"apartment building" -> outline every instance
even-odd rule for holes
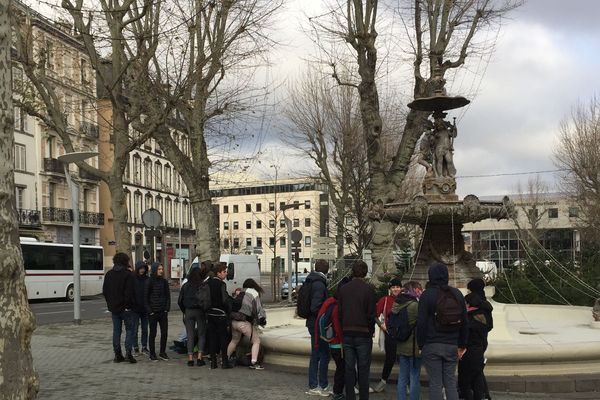
[[[215,207],[218,211],[218,221],[221,253],[243,253],[258,254],[262,272],[272,271],[273,260],[277,257],[281,257],[283,265],[287,265],[288,243],[284,212],[280,208],[285,205],[295,205],[296,207],[286,210],[285,215],[292,221],[292,230],[297,229],[303,234],[300,244],[299,261],[310,261],[313,257],[314,244],[320,238],[328,236],[329,228],[329,211],[327,190],[325,185],[306,179],[289,179],[277,181],[248,182],[235,186],[214,187],[211,193]]]
[[[497,266],[509,268],[522,260],[527,260],[528,256],[524,243],[535,241],[529,238],[527,231],[535,231],[534,235],[539,244],[530,244],[534,248],[543,248],[560,253],[574,260],[578,258],[580,249],[580,233],[577,229],[579,214],[579,208],[565,194],[555,193],[534,195],[508,195],[515,204],[516,213],[516,220],[499,220],[489,219],[474,223],[465,224],[463,229],[466,239],[467,250],[471,251],[476,260],[487,260],[495,262]],[[502,196],[481,197],[481,200],[500,201]]]
[[[172,276],[171,267],[174,259],[183,259],[185,268],[195,256],[195,225],[188,197],[188,190],[173,166],[165,157],[157,142],[152,138],[142,145],[129,153],[128,163],[123,176],[124,188],[127,197],[128,223],[132,245],[132,253],[134,260],[141,260],[145,251],[152,253],[151,258],[161,260],[167,268],[168,276]],[[114,149],[109,139],[111,134],[112,107],[110,101],[100,95],[98,111],[100,120],[100,156],[103,162],[102,169],[109,169],[114,158]],[[105,257],[108,262],[116,252],[110,192],[107,185],[102,184],[100,188],[100,198],[101,208],[106,217],[105,224],[100,233],[100,241],[105,251]],[[162,214],[162,225],[157,228],[160,232],[159,236],[153,235],[144,225],[142,219],[143,212],[152,208],[157,209]],[[185,154],[190,155],[189,143],[186,135],[173,130],[173,138]],[[179,240],[181,231],[181,247]]]
[[[20,232],[21,236],[32,236],[44,241],[63,243],[72,243],[72,207],[63,164],[56,159],[65,152],[60,137],[39,120],[28,115],[15,104],[14,110],[15,124],[15,186]],[[55,89],[64,110],[64,117],[68,124],[72,142],[77,151],[97,151],[98,134],[94,75],[81,41],[76,37],[68,24],[52,22],[23,4],[15,0],[15,11],[26,16],[26,25],[31,28],[33,54],[46,53],[45,68],[48,79],[55,85]],[[81,244],[98,244],[99,230],[104,222],[104,215],[99,212],[98,180],[71,164],[70,171],[79,183],[80,197]],[[27,81],[19,64],[13,61],[13,91],[15,100],[19,100]],[[98,161],[92,158],[89,163],[93,165]]]

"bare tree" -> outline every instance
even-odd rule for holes
[[[565,192],[573,196],[580,209],[579,219],[584,239],[600,244],[600,145],[600,101],[599,97],[593,97],[587,105],[581,104],[575,106],[569,119],[565,119],[561,124],[560,129],[559,143],[554,152],[554,161],[557,167],[564,170],[561,182]]]
[[[336,3],[331,13],[325,15],[333,17],[333,23],[326,23],[316,18],[312,20],[316,28],[347,43],[356,61],[354,68],[359,79],[349,80],[339,72],[340,68],[351,68],[340,64],[333,58],[329,60],[333,70],[333,76],[339,84],[354,87],[359,93],[363,135],[363,140],[367,149],[370,182],[369,199],[371,203],[381,205],[398,199],[417,141],[425,129],[428,113],[412,110],[407,114],[399,143],[394,152],[391,162],[386,158],[382,138],[384,119],[381,113],[377,77],[379,70],[377,28],[380,9],[378,0],[346,0],[343,5]],[[415,0],[407,3],[412,16],[412,26],[405,26],[412,50],[413,64],[413,99],[433,96],[436,92],[445,93],[445,77],[447,72],[463,66],[472,47],[474,38],[478,30],[498,20],[518,5],[519,1],[507,0],[503,1],[479,0],[452,1],[447,0]],[[393,256],[390,247],[397,225],[388,221],[373,221],[372,249],[375,273],[382,268],[384,272],[393,267]]]
[[[32,399],[36,397],[38,389],[38,381],[34,371],[31,350],[31,338],[36,323],[28,303],[25,284],[25,273],[19,239],[18,223],[16,211],[14,175],[14,136],[13,131],[14,119],[12,111],[11,48],[10,0],[0,0],[0,104],[0,155],[0,211],[0,254],[2,261],[0,268],[0,344],[0,392],[5,399]]]
[[[210,170],[214,163],[209,152],[211,145],[225,138],[238,139],[228,135],[230,118],[256,110],[255,101],[256,92],[250,87],[248,71],[254,71],[258,58],[268,50],[272,43],[265,33],[266,27],[280,6],[282,1],[252,0],[232,0],[213,2],[195,1],[176,1],[175,6],[181,19],[182,32],[174,38],[171,47],[180,49],[172,64],[176,64],[179,74],[170,74],[166,70],[162,75],[162,80],[168,84],[167,102],[173,102],[181,118],[171,121],[171,127],[176,127],[188,134],[191,151],[189,156],[179,148],[166,127],[155,132],[156,139],[181,176],[189,191],[190,202],[197,228],[197,254],[203,259],[218,259],[219,247],[209,189]],[[155,66],[165,64],[156,57]],[[179,88],[179,94],[172,93],[175,88]]]
[[[123,184],[123,174],[127,165],[129,153],[149,139],[154,129],[166,121],[166,114],[156,114],[142,116],[143,108],[140,104],[145,102],[150,93],[146,66],[151,61],[159,41],[161,1],[145,0],[100,1],[101,13],[86,12],[83,0],[63,0],[62,6],[70,15],[83,50],[89,58],[90,64],[97,76],[102,93],[109,101],[112,116],[109,124],[111,131],[109,140],[114,149],[113,157],[100,161],[103,166],[100,170],[82,162],[76,165],[82,169],[106,182],[111,193],[111,209],[114,220],[114,232],[118,251],[130,252],[131,236],[128,230],[128,212]],[[17,58],[22,67],[26,77],[20,89],[21,106],[31,115],[36,117],[59,136],[66,152],[81,151],[77,133],[64,116],[71,111],[46,68],[50,55],[44,45],[36,42],[32,31],[31,18],[27,11],[22,10],[12,19],[18,39]],[[110,53],[110,59],[101,58],[102,53]]]

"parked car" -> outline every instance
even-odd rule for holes
[[[298,273],[297,278],[298,276],[298,284],[296,281],[296,276],[294,273],[292,276],[292,297],[293,299],[296,295],[297,291],[299,288],[305,281],[308,275],[309,274],[303,273]],[[282,299],[286,299],[288,298],[289,288],[288,282],[284,282],[281,289],[281,297]]]

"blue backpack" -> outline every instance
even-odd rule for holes
[[[332,303],[327,309],[321,316],[318,321],[318,332],[319,338],[328,343],[332,341],[336,337],[335,332],[333,324],[332,317],[333,310],[337,303]]]
[[[401,309],[398,313],[390,313],[388,320],[387,327],[388,335],[393,339],[399,342],[404,342],[408,340],[413,332],[416,325],[410,325],[408,317],[408,305]]]

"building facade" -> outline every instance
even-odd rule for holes
[[[324,185],[305,179],[289,179],[274,181],[245,183],[234,187],[214,187],[211,192],[213,203],[218,211],[218,222],[221,253],[242,253],[257,254],[262,272],[272,272],[275,258],[280,257],[282,265],[287,265],[289,243],[287,239],[286,216],[291,220],[292,230],[299,230],[302,234],[299,250],[299,261],[307,262],[313,258],[315,245],[321,238],[329,236],[329,211],[327,190]],[[285,215],[281,208],[285,205],[297,206],[285,211]]]
[[[490,219],[464,225],[463,232],[466,237],[467,250],[471,251],[476,260],[487,260],[495,262],[499,268],[509,268],[529,260],[532,251],[545,249],[555,254],[562,254],[563,258],[578,259],[580,247],[580,232],[576,229],[579,215],[579,209],[567,196],[556,193],[550,193],[536,196],[518,195],[508,196],[515,203],[516,215],[516,220],[496,220]],[[501,200],[500,197],[485,197],[480,200]]]
[[[27,92],[28,82],[19,63],[13,62],[13,81],[15,129],[15,183],[20,235],[35,237],[42,241],[61,243],[72,243],[72,207],[63,164],[56,158],[65,153],[61,138],[39,120],[26,114],[17,104]],[[82,44],[74,35],[72,29],[68,24],[51,22],[19,2],[14,2],[15,11],[23,14],[32,38],[33,54],[46,54],[45,65],[46,76],[53,85],[63,109],[71,140],[76,151],[96,151],[98,146],[98,133],[94,74]],[[98,179],[79,170],[72,164],[69,171],[79,184],[81,235],[81,244],[99,244],[99,228],[104,224],[104,216],[99,210]],[[91,159],[87,161],[96,167],[98,159]]]

